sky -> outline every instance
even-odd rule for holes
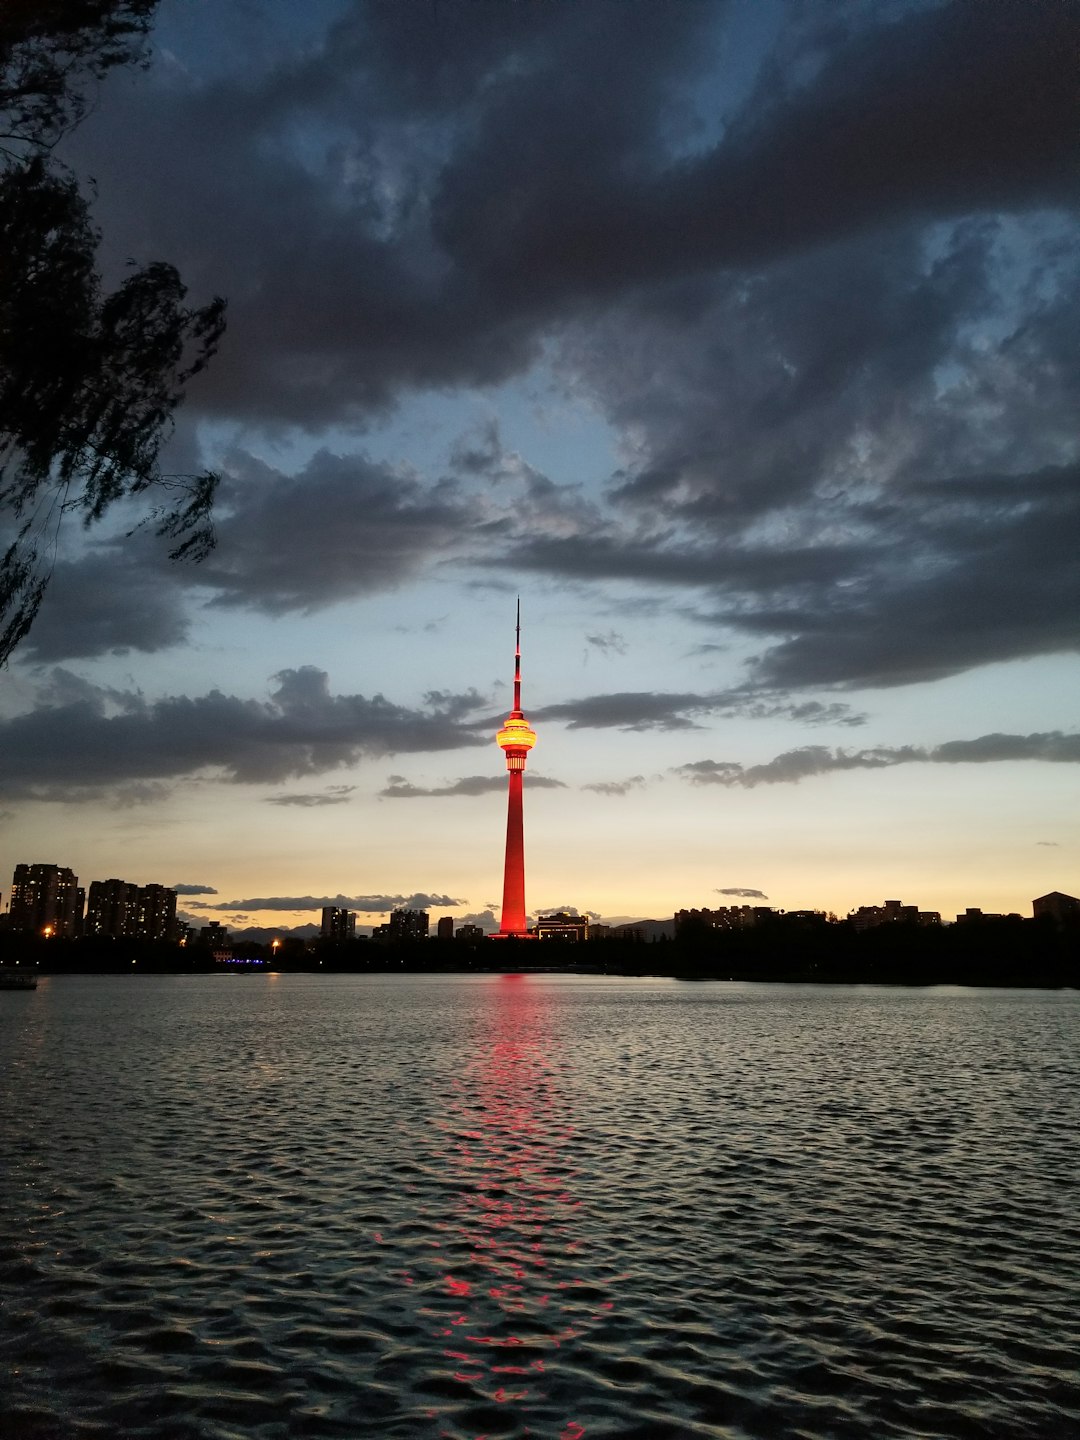
[[[129,260],[175,262],[195,304],[228,297],[228,329],[217,359],[191,384],[164,459],[168,472],[220,471],[216,551],[200,565],[170,562],[139,509],[60,534],[52,582],[36,626],[0,679],[0,885],[19,861],[68,864],[80,877],[175,885],[188,918],[283,934],[339,903],[374,925],[401,903],[497,927],[505,827],[506,769],[492,737],[511,700],[515,598],[522,597],[523,707],[539,738],[525,777],[526,891],[529,910],[574,909],[611,921],[742,902],[837,912],[895,897],[950,918],[967,906],[1029,915],[1035,895],[1080,891],[1080,440],[1080,273],[1076,58],[1080,6],[1063,0],[163,0],[145,69],[112,73],[60,154],[92,186],[105,276],[115,285]]]

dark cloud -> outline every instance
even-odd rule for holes
[[[805,725],[861,725],[866,718],[841,702],[792,702],[740,689],[709,694],[653,692],[621,692],[595,695],[542,707],[530,713],[534,721],[565,721],[570,729],[595,728],[617,728],[628,731],[662,730],[669,731],[702,728],[699,719],[708,716],[741,716],[749,718],[788,718]]]
[[[500,927],[500,923],[495,913],[494,906],[478,912],[470,913],[461,917],[455,923],[459,925],[469,924],[477,926],[487,934],[496,933]]]
[[[507,783],[504,775],[464,777],[447,785],[434,787],[421,787],[408,782],[403,776],[393,775],[388,778],[388,784],[379,793],[381,798],[400,799],[461,797],[473,797],[495,792],[505,792]],[[526,788],[566,788],[562,781],[526,771],[524,782]]]
[[[1040,841],[1035,842],[1037,847],[1056,848],[1060,848],[1060,842]]]
[[[395,587],[437,556],[472,519],[447,487],[425,487],[414,474],[400,467],[374,463],[361,456],[342,457],[322,450],[296,475],[286,475],[249,456],[233,457],[234,480],[223,492],[222,505],[234,511],[218,524],[218,544],[213,556],[197,571],[198,584],[214,588],[213,604],[250,606],[272,614],[313,611],[340,600]]]
[[[266,803],[284,807],[311,808],[319,808],[327,806],[347,803],[357,787],[344,785],[328,787],[325,791],[312,793],[289,793],[266,797]]]
[[[210,774],[240,783],[272,782],[321,774],[356,763],[363,757],[461,748],[487,742],[460,722],[459,697],[445,696],[441,709],[410,710],[380,696],[332,695],[326,673],[311,666],[281,671],[267,700],[243,699],[216,691],[198,697],[170,696],[148,701],[141,693],[99,689],[84,682],[70,700],[58,702],[45,695],[34,709],[0,722],[0,778],[9,796],[78,798],[118,784]]]
[[[201,909],[219,911],[281,911],[286,912],[312,910],[333,907],[366,913],[383,914],[399,908],[426,909],[434,907],[457,907],[467,902],[445,895],[418,892],[411,895],[329,896],[257,897],[222,903],[200,905]]]
[[[595,782],[582,786],[583,790],[605,796],[619,797],[624,796],[634,790],[643,788],[645,784],[644,776],[636,775],[623,780],[614,782]]]
[[[217,604],[303,612],[400,584],[436,560],[475,553],[497,567],[698,592],[695,613],[725,644],[732,631],[759,647],[751,686],[769,691],[914,683],[995,661],[1077,649],[1080,567],[1070,538],[1080,527],[1075,418],[1080,400],[1080,276],[1076,259],[1075,60],[1080,14],[1072,0],[781,6],[767,54],[740,49],[729,6],[593,0],[588,4],[349,4],[321,39],[245,56],[243,68],[159,63],[141,83],[111,85],[68,153],[99,181],[99,212],[116,264],[130,255],[175,257],[198,293],[230,295],[230,330],[220,358],[191,389],[189,411],[271,431],[370,425],[411,393],[493,385],[548,360],[566,393],[595,407],[619,438],[623,464],[604,499],[552,481],[505,444],[493,418],[458,439],[449,458],[454,485],[427,485],[405,467],[323,453],[292,477],[238,455],[222,512],[220,549],[200,578]],[[173,645],[185,635],[183,611],[156,593],[145,568],[117,569],[109,596],[100,555],[63,573],[34,640],[39,659]],[[616,696],[576,723],[686,729],[710,711]],[[522,504],[499,510],[495,500],[512,487]],[[220,6],[228,27],[243,7]]]
[[[156,565],[144,546],[128,550],[118,545],[106,547],[79,560],[60,562],[54,567],[45,602],[21,653],[29,660],[44,662],[132,652],[153,652],[182,643],[188,635],[188,620],[181,600],[180,573],[159,554]]]
[[[990,734],[972,740],[950,741],[934,747],[883,747],[852,752],[820,746],[808,746],[783,753],[767,763],[746,767],[734,762],[703,760],[676,767],[692,784],[753,787],[759,784],[794,783],[802,779],[836,771],[889,768],[909,763],[970,764],[1022,761],[1080,764],[1080,734],[1049,732],[1024,735]]]
[[[168,887],[178,895],[215,895],[219,892],[213,887],[196,883],[176,883]]]
[[[612,630],[604,634],[586,634],[586,641],[587,646],[606,656],[613,654],[620,655],[626,655],[626,642],[622,635]]]
[[[169,563],[164,546],[146,535],[106,537],[75,559],[56,564],[39,619],[22,653],[38,662],[140,651],[153,652],[182,643],[189,635],[189,607],[195,592],[212,606],[246,607],[272,615],[314,612],[341,601],[396,588],[424,567],[458,548],[477,517],[474,508],[446,482],[425,486],[413,471],[356,455],[345,457],[321,449],[297,474],[285,474],[241,451],[233,451],[219,495],[214,553],[202,565]]]
[[[758,889],[742,887],[717,888],[716,894],[738,898],[767,900],[769,897],[765,893]]]
[[[110,87],[98,116],[74,138],[79,158],[98,178],[104,211],[126,204],[127,176],[140,174],[140,206],[108,217],[120,251],[167,253],[232,297],[228,361],[212,368],[193,399],[229,412],[310,422],[387,407],[404,386],[494,382],[529,364],[550,321],[600,294],[610,298],[708,268],[742,266],[898,218],[1069,203],[1076,193],[1071,142],[1075,11],[1068,4],[944,5],[833,24],[826,39],[791,29],[740,111],[746,76],[728,74],[729,104],[710,144],[689,92],[722,55],[726,7],[657,5],[651,0],[595,0],[588,5],[353,6],[325,38],[264,69],[202,83],[160,66],[144,86]],[[813,78],[794,85],[784,77],[809,68]],[[202,218],[215,215],[212,249]]]

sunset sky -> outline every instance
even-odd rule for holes
[[[172,564],[137,510],[61,534],[52,584],[38,622],[0,682],[1,889],[18,861],[69,864],[80,877],[176,885],[187,916],[286,932],[336,902],[376,925],[400,902],[491,924],[500,894],[506,776],[493,734],[511,699],[515,596],[522,596],[524,710],[540,736],[525,783],[528,907],[577,908],[610,920],[748,900],[839,912],[894,897],[952,918],[967,905],[1029,914],[1032,896],[1080,889],[1080,386],[1076,3],[816,0],[163,0],[146,70],[113,73],[62,157],[94,183],[107,280],[116,284],[128,259],[174,261],[197,303],[228,297],[228,332],[213,366],[189,388],[165,468],[222,472],[215,553],[201,565]]]

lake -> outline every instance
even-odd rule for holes
[[[4,1440],[280,1440],[373,1437],[589,1437],[1056,1437],[1080,1434],[1080,993],[777,986],[585,977],[225,976],[51,978],[31,993],[0,993],[0,1338]]]

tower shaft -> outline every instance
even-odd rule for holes
[[[523,770],[510,770],[508,777],[508,806],[502,910],[500,933],[506,936],[524,936],[527,932],[525,905],[523,819]]]

